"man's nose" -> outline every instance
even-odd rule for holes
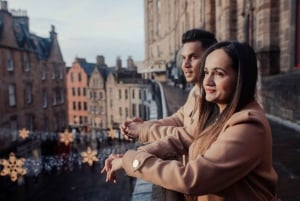
[[[182,62],[182,66],[185,67],[191,67],[191,64],[190,59],[184,59]]]

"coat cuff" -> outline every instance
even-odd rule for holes
[[[148,153],[141,150],[137,151],[133,150],[128,150],[124,155],[122,159],[122,164],[125,171],[129,176],[134,176],[134,173],[142,168],[148,158],[154,157],[154,156]]]

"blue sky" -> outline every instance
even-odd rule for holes
[[[30,21],[30,31],[42,37],[49,37],[49,32],[51,29],[51,25],[54,25],[57,33],[60,46],[65,61],[67,66],[71,65],[75,57],[79,57],[86,58],[88,62],[95,63],[97,54],[105,56],[106,63],[110,66],[115,65],[116,56],[120,56],[123,61],[123,65],[126,65],[126,61],[129,55],[136,61],[142,61],[144,58],[144,13],[143,0],[84,0],[86,1],[72,0],[8,0],[8,9],[19,9],[26,10]]]

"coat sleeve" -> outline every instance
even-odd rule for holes
[[[189,94],[186,103],[181,107],[175,113],[168,117],[161,119],[148,121],[142,124],[139,128],[139,141],[143,143],[149,142],[153,142],[166,136],[173,135],[174,132],[178,132],[183,131],[185,135],[185,130],[179,129],[179,131],[177,127],[184,127],[184,119],[189,115],[191,111],[189,111],[185,108],[191,108],[191,105],[194,105],[194,93],[195,89],[193,89]]]
[[[181,162],[174,160],[169,161],[160,159],[157,155],[157,151],[150,147],[136,151],[128,151],[123,158],[123,167],[128,175],[136,177],[164,187],[173,190],[186,194],[195,195],[200,195],[219,192],[245,176],[260,163],[264,145],[264,135],[265,129],[258,121],[242,121],[229,126],[221,133],[217,139],[203,155],[199,155],[195,160],[191,160],[184,166]],[[159,149],[164,152],[164,146]],[[167,138],[172,141],[173,138]],[[173,142],[164,142],[171,144]]]

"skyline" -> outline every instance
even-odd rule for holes
[[[96,55],[104,55],[107,66],[114,66],[117,56],[121,57],[123,66],[125,66],[128,56],[131,56],[135,62],[144,60],[144,14],[143,1],[139,0],[132,0],[127,5],[121,0],[108,1],[100,0],[80,1],[78,4],[71,0],[66,0],[62,1],[54,0],[49,4],[45,5],[45,2],[36,0],[8,0],[8,10],[25,10],[29,19],[30,32],[35,34],[41,37],[45,37],[49,38],[49,33],[53,24],[58,36],[59,45],[65,62],[67,67],[71,66],[75,57],[84,58],[91,63],[96,63]]]

